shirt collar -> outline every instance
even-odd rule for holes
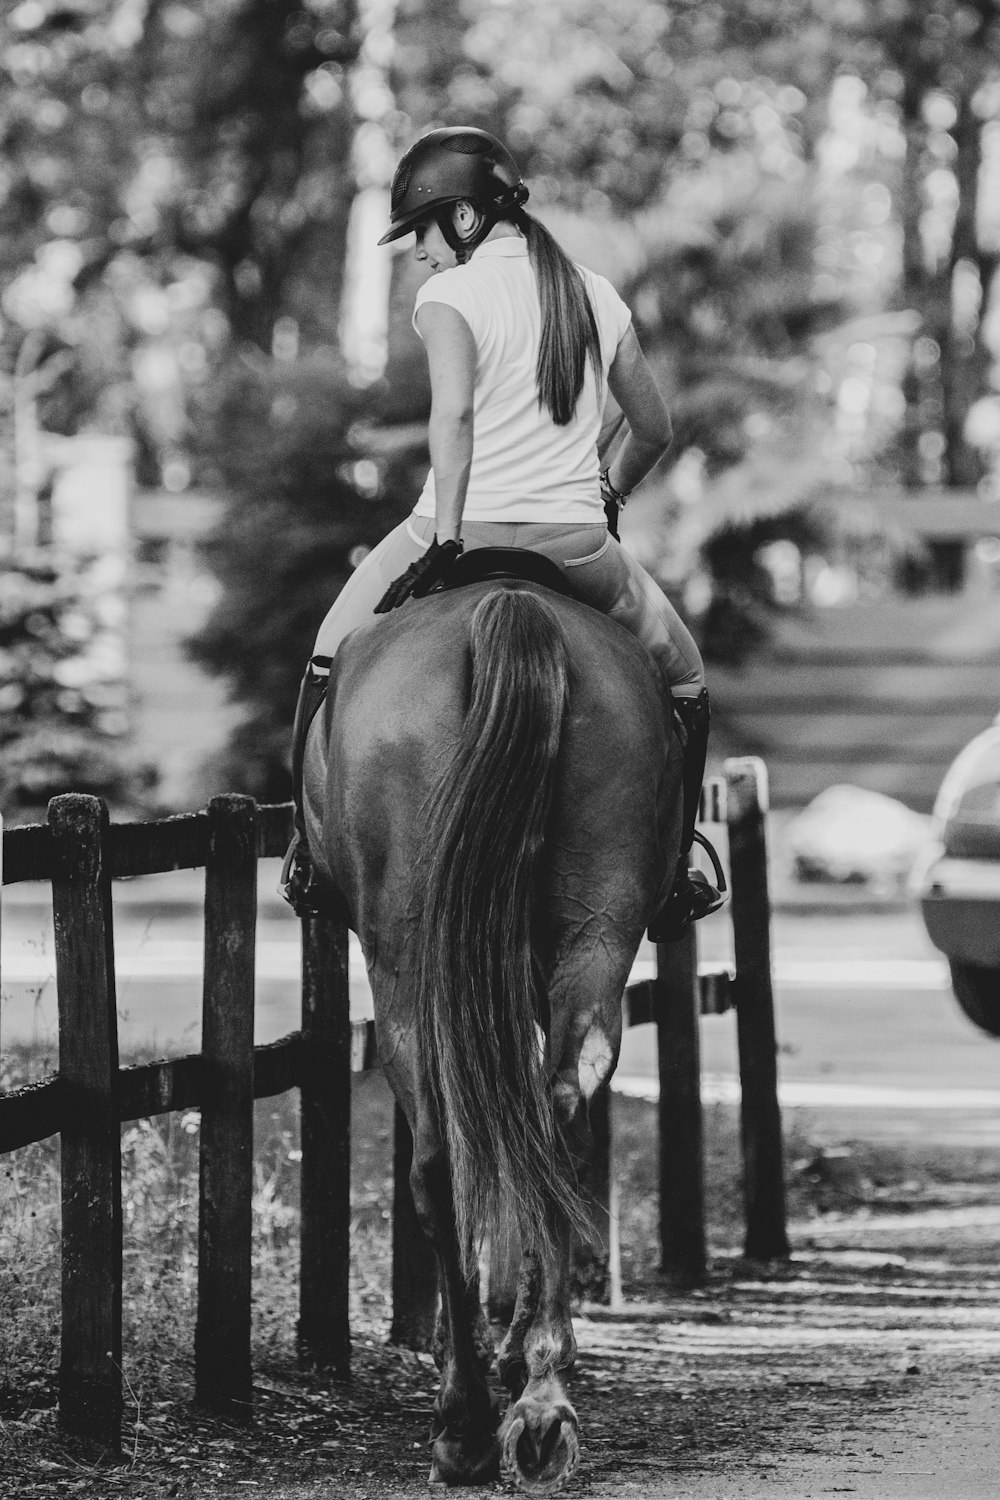
[[[522,257],[528,255],[527,240],[523,237],[503,236],[496,239],[483,242],[472,254],[469,261],[481,257]]]

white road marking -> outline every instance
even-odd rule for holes
[[[949,970],[944,958],[843,959],[839,958],[793,958],[778,954],[771,965],[775,988],[850,988],[855,986],[926,991],[947,990],[950,986]],[[649,959],[639,959],[633,967],[630,977],[632,983],[655,977],[655,963]]]
[[[856,986],[917,991],[947,991],[951,985],[946,961],[934,958],[906,959],[798,959],[778,955],[772,968],[776,988],[850,988]],[[203,948],[199,941],[172,939],[122,943],[116,946],[116,972],[120,981],[135,980],[173,982],[178,979],[201,976],[203,959]],[[38,984],[55,978],[55,965],[52,951],[26,945],[5,955],[0,966],[0,983]],[[301,962],[299,941],[264,940],[257,943],[256,966],[258,977],[269,980],[298,979]],[[651,959],[638,959],[631,970],[630,982],[634,983],[654,977],[656,967]],[[352,981],[363,982],[366,976],[360,949],[352,938],[350,964]]]
[[[853,1084],[841,1084],[809,1080],[778,1082],[779,1105],[786,1108],[831,1108],[912,1111],[1000,1111],[1000,1090],[972,1088],[922,1088]],[[735,1076],[702,1073],[701,1096],[704,1103],[739,1104],[741,1095],[739,1079]],[[613,1090],[629,1097],[656,1100],[659,1094],[657,1078],[617,1074],[612,1081]]]

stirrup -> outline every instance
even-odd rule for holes
[[[299,917],[336,915],[334,903],[316,875],[308,849],[300,835],[295,833],[285,855],[277,891]]]
[[[728,887],[724,870],[716,850],[711,842],[706,836],[696,829],[693,838],[707,853],[712,864],[717,888],[719,893],[724,899],[719,902],[718,906],[724,905],[728,895]]]
[[[694,839],[708,852],[718,886],[714,886],[699,869],[679,867],[673,886],[666,901],[650,923],[647,935],[650,942],[667,944],[679,941],[687,935],[693,922],[701,919],[722,908],[729,900],[728,886],[718,854],[709,840],[696,829]]]

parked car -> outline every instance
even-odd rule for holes
[[[1000,1036],[1000,715],[992,727],[974,738],[957,757],[944,778],[934,806],[937,843],[920,862],[913,877],[929,937],[948,959],[955,996],[967,1017],[992,1036]]]

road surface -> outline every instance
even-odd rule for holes
[[[862,1132],[897,1135],[932,1128],[941,1141],[992,1140],[1000,1117],[1000,1051],[965,1019],[951,995],[945,961],[930,945],[917,912],[875,911],[870,914],[777,915],[773,924],[781,1106],[834,1122],[848,1111]],[[155,877],[161,898],[146,898],[147,881],[116,884],[115,938],[121,1052],[168,1055],[198,1050],[200,1036],[201,918],[190,871],[180,874],[180,900],[168,877]],[[29,1047],[37,1057],[54,1057],[57,1032],[53,945],[43,886],[6,888],[0,930],[0,1048]],[[258,931],[256,1041],[268,1042],[298,1028],[299,924],[271,895],[274,872],[265,861]],[[704,1017],[700,1031],[705,1102],[739,1097],[734,1017]],[[636,1028],[626,1037],[616,1083],[621,1092],[647,1094],[655,1088],[655,1045],[651,1026]],[[730,958],[730,925],[723,913],[700,926],[700,957],[706,961]],[[352,1011],[359,1017],[370,1013],[370,996],[357,946],[352,952]],[[647,949],[638,960],[648,970],[652,955]]]

